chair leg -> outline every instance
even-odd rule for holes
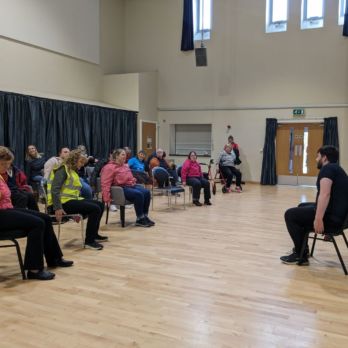
[[[107,225],[108,224],[109,212],[110,208],[110,204],[107,204],[106,207],[106,219],[105,224]]]
[[[342,236],[344,240],[347,247],[348,249],[348,241],[346,236],[345,235],[344,231],[342,231]]]
[[[61,224],[59,221],[58,226],[58,242],[60,239],[61,225]]]
[[[83,216],[81,216],[81,222],[80,220],[81,227],[81,231],[82,243],[83,249],[85,246],[85,242],[84,227],[84,223]]]
[[[345,264],[343,260],[340,252],[336,242],[334,236],[331,236],[331,240],[333,243],[337,254],[340,261],[342,267],[345,274],[346,275],[348,275],[348,274]]]
[[[302,262],[305,250],[308,243],[309,232],[306,232],[301,248],[300,255],[300,260],[299,264],[301,264],[301,262]]]
[[[24,267],[23,261],[20,248],[18,243],[17,240],[13,239],[12,240],[15,245],[17,253],[19,263],[22,275],[22,279],[25,280],[27,279],[25,272]]]
[[[310,256],[313,257],[314,251],[315,246],[317,238],[317,234],[315,233],[314,232],[313,242],[311,250]]]
[[[121,226],[124,227],[125,227],[125,206],[120,206],[120,214]]]

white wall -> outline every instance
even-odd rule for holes
[[[74,57],[99,64],[99,0],[61,0],[57,1],[51,0],[0,0],[0,35],[22,42],[40,47]]]
[[[213,123],[214,157],[219,152],[227,137],[226,124],[232,124],[231,132],[242,147],[243,169],[247,180],[259,181],[262,157],[260,150],[263,146],[265,130],[265,121],[266,117],[292,118],[292,107],[306,106],[306,118],[317,117],[338,116],[340,125],[340,142],[343,150],[348,145],[348,125],[345,119],[348,115],[348,40],[342,36],[342,27],[337,25],[338,0],[326,1],[326,14],[325,27],[321,29],[300,31],[300,0],[289,2],[290,19],[287,32],[283,33],[265,34],[265,0],[214,0],[212,39],[206,43],[208,55],[208,68],[195,68],[193,52],[186,53],[180,52],[182,5],[182,0],[128,0],[125,4],[125,68],[128,72],[158,70],[158,98],[160,129],[160,145],[166,149],[169,148],[169,124],[174,123]],[[344,151],[342,164],[348,169],[348,158]]]

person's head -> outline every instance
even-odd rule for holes
[[[0,174],[4,174],[11,166],[14,159],[14,155],[13,154],[7,147],[1,146],[0,147]]]
[[[132,156],[132,152],[131,148],[130,148],[127,146],[123,148],[126,153],[126,157],[129,158]]]
[[[317,168],[321,170],[322,166],[328,163],[337,163],[339,158],[339,152],[337,148],[333,146],[329,145],[325,145],[318,149],[317,154],[316,160],[317,164]]]
[[[70,149],[66,147],[62,147],[61,149],[60,147],[59,154],[58,152],[60,158],[64,160],[64,159],[68,157],[70,153]]]
[[[188,159],[189,159],[194,162],[197,160],[197,155],[195,151],[190,151],[190,153],[188,155]]]
[[[77,149],[80,150],[83,155],[87,155],[87,150],[85,146],[86,145],[79,145],[78,144]]]
[[[160,159],[162,159],[164,154],[164,150],[160,148],[159,147],[156,151],[156,156]]]
[[[38,158],[42,157],[41,156],[38,152],[36,146],[31,144],[32,145],[28,145],[26,151],[26,159],[28,160]]]
[[[113,151],[112,156],[113,159],[116,163],[121,165],[125,163],[127,158],[126,151],[122,148],[120,148]]]
[[[232,146],[230,144],[226,144],[224,147],[224,151],[229,154],[230,154],[232,150]]]
[[[79,149],[75,149],[71,151],[70,151],[69,155],[65,158],[63,163],[67,166],[69,170],[73,170],[76,171],[78,170],[85,165],[86,161],[86,158]]]
[[[233,144],[234,142],[234,138],[231,134],[228,138],[228,142],[229,144]]]
[[[144,150],[140,150],[137,155],[137,156],[140,161],[144,161],[144,160],[146,156],[146,154]]]

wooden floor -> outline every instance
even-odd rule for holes
[[[75,260],[74,268],[56,270],[56,280],[46,282],[22,281],[14,251],[10,249],[0,249],[0,347],[60,347],[64,348],[133,347],[167,348],[172,347],[292,347],[348,347],[348,278],[343,273],[332,244],[318,242],[316,254],[309,267],[289,266],[280,263],[279,257],[290,250],[292,246],[284,224],[283,215],[286,208],[296,205],[300,201],[312,201],[315,196],[314,188],[278,187],[264,187],[248,184],[242,194],[234,193],[223,195],[220,190],[214,198],[212,207],[192,207],[167,211],[164,199],[156,197],[155,211],[151,215],[156,222],[155,228],[145,229],[130,225],[123,229],[117,224],[119,213],[112,213],[112,223],[102,229],[111,239],[100,252],[82,249],[78,225],[71,223],[64,225],[61,243],[66,258]],[[134,212],[126,209],[126,219],[134,222]],[[341,242],[344,260],[348,263],[348,251]]]

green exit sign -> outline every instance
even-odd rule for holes
[[[302,108],[296,108],[298,109],[293,109],[293,116],[304,116],[305,114],[305,110]]]

